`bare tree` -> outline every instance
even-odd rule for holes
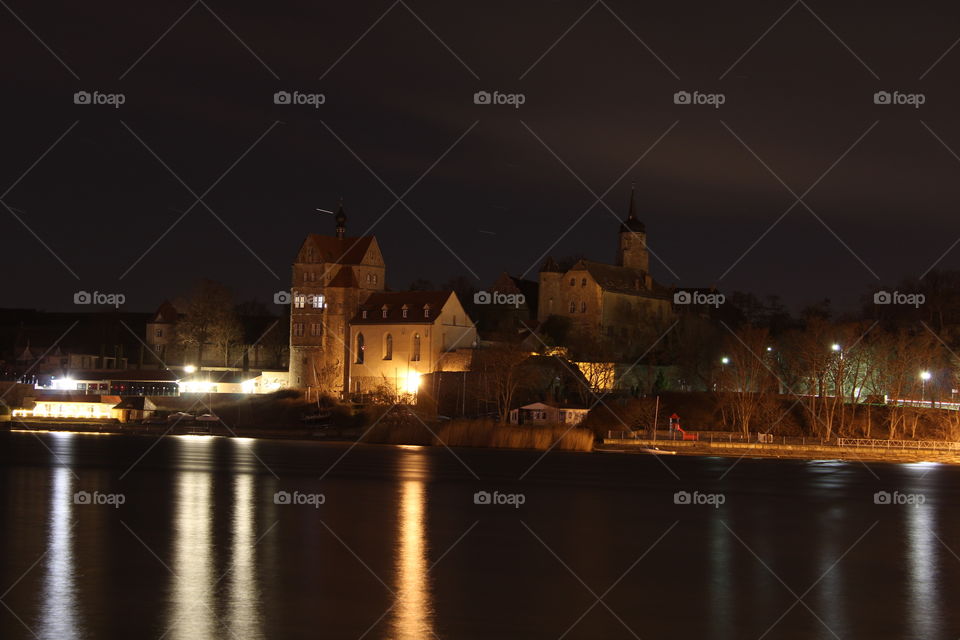
[[[228,365],[230,348],[242,340],[243,334],[230,291],[224,285],[205,279],[200,281],[189,298],[177,306],[184,309],[186,315],[176,324],[176,338],[178,343],[186,349],[193,348],[197,350],[198,365],[202,365],[204,360],[204,350],[207,345],[212,345],[223,358],[224,366]]]

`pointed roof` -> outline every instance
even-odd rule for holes
[[[372,244],[376,243],[374,236],[367,236],[356,238],[328,236],[319,234],[308,234],[305,244],[309,243],[316,252],[317,262],[327,262],[331,263],[357,265],[361,264]]]
[[[635,189],[634,185],[631,185],[631,191],[628,215],[625,221],[620,225],[620,233],[629,232],[634,232],[645,233],[645,226],[636,216]]]
[[[178,313],[175,307],[166,299],[160,306],[152,319],[152,323],[162,323],[171,324],[176,322],[178,318]]]
[[[552,256],[547,258],[547,259],[541,267],[540,272],[553,272],[562,273],[563,271],[557,262],[556,262]]]
[[[359,285],[354,273],[353,269],[348,266],[341,266],[338,272],[331,280],[328,286],[338,288],[345,288],[358,287]]]

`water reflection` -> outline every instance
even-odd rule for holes
[[[911,626],[917,637],[928,638],[936,637],[941,631],[938,625],[941,615],[937,590],[936,562],[939,543],[932,533],[936,525],[932,506],[925,505],[910,505],[903,507],[907,529],[907,560],[910,579],[908,587],[908,597],[909,601],[908,614],[911,619]]]
[[[69,460],[73,444],[73,435],[59,437],[51,441],[52,468],[48,542],[46,554],[46,571],[43,583],[41,601],[41,620],[39,626],[39,637],[45,639],[69,640],[78,637],[78,622],[76,572],[72,537],[73,495],[74,491],[73,472],[70,468],[62,465],[64,460]]]
[[[231,632],[234,637],[252,640],[263,637],[259,612],[259,590],[256,578],[255,531],[256,525],[254,503],[254,476],[250,474],[240,474],[235,477],[233,497],[233,537],[229,585],[229,595],[228,622]]]
[[[181,470],[178,474],[173,538],[172,591],[169,616],[170,627],[169,638],[189,640],[203,640],[215,637],[215,625],[213,609],[214,567],[212,555],[212,544],[211,475],[205,472]],[[182,439],[179,451],[181,462],[193,457],[210,453],[211,439]]]
[[[435,636],[432,624],[433,615],[427,554],[426,525],[425,484],[420,480],[404,480],[400,487],[398,546],[396,552],[396,597],[392,622],[393,632],[390,637],[401,639],[420,639]]]

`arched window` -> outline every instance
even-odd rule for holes
[[[582,302],[581,301],[580,308],[581,313],[586,313],[587,307],[587,306],[586,302]]]
[[[365,351],[364,337],[362,333],[358,333],[356,340],[356,364],[364,364],[364,349]]]
[[[392,360],[393,346],[393,341],[392,334],[388,333],[385,335],[384,346],[384,360]]]
[[[411,361],[419,361],[421,358],[421,338],[419,333],[414,333],[412,341],[412,348]]]
[[[584,287],[587,285],[587,280],[586,278],[582,278],[581,282],[581,286]]]
[[[576,282],[575,278],[570,278],[570,286],[575,286],[575,282]]]
[[[572,300],[569,304],[569,312],[571,313],[575,313],[576,311],[576,303]]]

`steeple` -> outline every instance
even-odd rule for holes
[[[646,242],[645,225],[637,218],[636,211],[635,187],[631,184],[631,193],[627,218],[621,223],[618,236],[617,266],[632,268],[646,273],[649,268],[649,257]]]
[[[345,233],[346,215],[343,209],[342,203],[342,199],[341,197],[337,212],[335,216],[336,226],[336,237],[340,239],[345,238]]]
[[[635,185],[631,182],[631,190],[628,215],[625,221],[621,224],[620,231],[621,233],[628,232],[634,232],[645,233],[645,226],[636,216],[635,189]]]

